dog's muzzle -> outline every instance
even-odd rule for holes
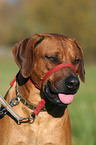
[[[54,73],[58,70],[65,67],[69,67],[70,68],[76,73],[76,70],[74,66],[70,64],[66,64],[64,63],[59,65],[58,65],[53,68],[46,73],[43,79],[42,84],[42,89],[45,95],[45,97],[55,104],[62,105],[66,104],[70,104],[73,100],[74,96],[77,91],[79,87],[80,82],[79,81],[78,77],[72,76],[70,76],[63,80],[63,79],[59,81],[54,82],[54,88],[52,88],[50,83],[48,80],[47,83],[44,88],[44,83],[48,77]]]

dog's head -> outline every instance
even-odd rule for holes
[[[76,72],[70,67],[66,67],[62,68],[55,72],[46,79],[43,85],[43,94],[48,100],[54,104],[61,105],[66,104],[70,104],[73,99],[74,94],[76,93],[79,87],[79,82],[78,75],[83,82],[85,81],[84,72],[83,56],[83,52],[81,47],[75,39],[73,39],[57,34],[36,34],[31,37],[17,43],[13,48],[13,52],[15,60],[19,67],[22,75],[25,79],[30,77],[32,81],[36,83],[40,88],[41,86],[43,77],[49,70],[58,65],[63,63],[67,63],[72,65],[76,68]]]

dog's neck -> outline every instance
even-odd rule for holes
[[[21,94],[23,98],[29,102],[34,105],[38,105],[38,104],[41,100],[40,94],[40,90],[37,89],[33,84],[28,81],[25,85],[21,86],[19,86],[20,90],[20,94]]]

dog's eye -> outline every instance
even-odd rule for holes
[[[51,57],[45,56],[46,58],[53,62],[58,62],[58,59],[55,57],[49,56]]]
[[[80,59],[75,59],[75,64],[78,64],[80,61]]]

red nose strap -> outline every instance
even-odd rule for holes
[[[71,64],[65,63],[61,63],[63,64],[60,64],[54,67],[46,73],[42,81],[42,85],[41,85],[42,87],[44,83],[47,78],[52,74],[58,70],[65,67],[69,67],[72,68],[76,73],[76,68]]]

